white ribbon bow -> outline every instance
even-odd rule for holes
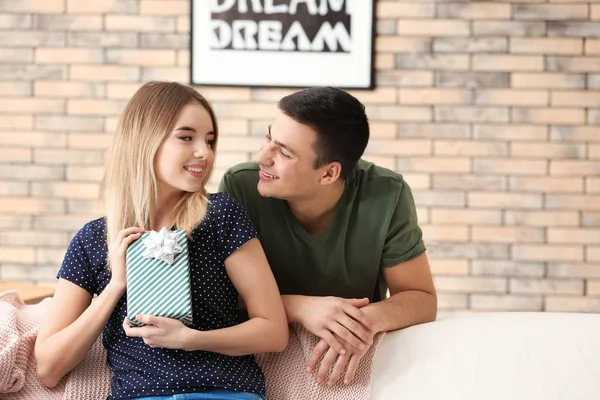
[[[143,243],[147,249],[143,256],[145,258],[154,258],[162,260],[171,265],[174,260],[175,254],[183,252],[183,248],[176,241],[177,233],[169,233],[164,226],[159,232],[152,231],[143,241]]]

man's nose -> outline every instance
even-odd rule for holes
[[[264,144],[261,148],[256,157],[256,162],[259,164],[265,165],[269,165],[272,163],[272,159],[270,149],[268,145],[269,144]]]

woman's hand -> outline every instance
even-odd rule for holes
[[[163,317],[159,317],[148,315],[138,315],[136,319],[141,322],[147,325],[140,327],[131,326],[126,317],[123,323],[123,327],[127,336],[132,337],[141,337],[145,344],[152,347],[188,350],[193,350],[186,344],[186,334],[189,329],[180,321],[175,319]]]
[[[111,279],[109,284],[112,288],[123,292],[124,294],[126,287],[126,257],[125,257],[127,249],[132,242],[140,238],[141,234],[147,230],[135,227],[130,227],[120,231],[116,238],[109,247],[108,257],[111,270]]]

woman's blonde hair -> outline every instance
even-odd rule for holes
[[[108,155],[102,187],[104,200],[107,229],[107,242],[109,247],[121,230],[133,226],[150,230],[150,206],[158,200],[158,188],[154,165],[155,156],[160,146],[171,132],[178,116],[184,106],[191,103],[197,103],[203,106],[211,116],[215,137],[213,151],[215,151],[218,135],[218,129],[216,117],[208,101],[193,88],[174,82],[165,82],[153,81],[145,84],[135,93],[126,106],[119,120]],[[178,229],[185,229],[190,236],[192,231],[205,217],[208,205],[208,195],[204,187],[199,192],[185,193],[173,209],[173,219]]]

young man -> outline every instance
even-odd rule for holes
[[[281,293],[289,321],[299,323],[322,339],[313,351],[308,363],[310,373],[323,357],[316,379],[323,383],[333,366],[327,384],[333,384],[344,374],[344,383],[351,382],[361,357],[365,354],[377,332],[394,330],[435,320],[437,300],[411,190],[400,174],[361,160],[369,138],[369,126],[364,106],[355,98],[342,90],[327,87],[306,89],[284,97],[278,104],[280,113],[269,128],[265,143],[255,161],[232,167],[223,177],[219,190],[231,194],[243,204],[256,227]],[[389,287],[390,297],[384,298]]]

